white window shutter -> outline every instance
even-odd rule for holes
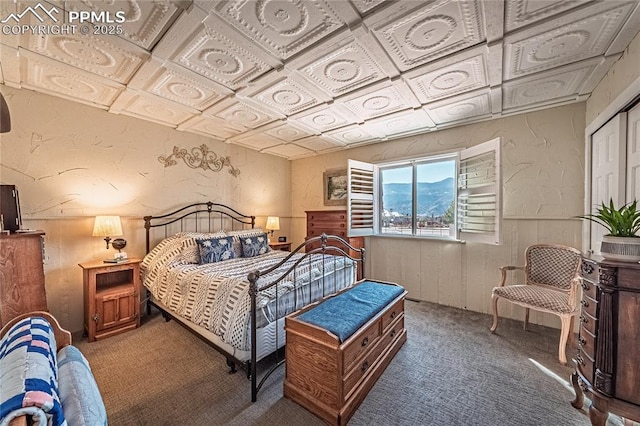
[[[376,225],[376,205],[377,183],[376,168],[373,164],[352,160],[348,160],[348,208],[347,212],[348,224],[348,236],[352,237],[357,236],[368,236],[374,234]]]
[[[489,244],[502,244],[502,185],[500,152],[501,138],[497,138],[460,152],[457,191],[457,213],[458,239]]]

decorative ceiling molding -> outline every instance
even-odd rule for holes
[[[494,1],[454,0],[217,0],[82,0],[78,1],[40,0],[59,11],[41,21],[31,13],[22,13],[37,2],[30,0],[0,1],[0,21],[10,16],[21,16],[19,24],[51,26],[69,10],[125,14],[125,22],[114,27],[119,35],[99,35],[103,25],[88,26],[89,34],[11,32],[0,38],[0,83],[13,87],[26,88],[222,141],[291,159],[438,130],[502,116],[584,101],[638,33],[640,26],[640,3],[636,0],[603,1],[589,0],[516,0]]]

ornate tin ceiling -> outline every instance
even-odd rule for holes
[[[124,12],[121,35],[93,35],[94,30],[102,31],[107,27],[96,24],[88,34],[41,34],[4,32],[0,37],[0,81],[6,85],[34,90],[220,140],[287,158],[297,158],[541,108],[584,101],[640,29],[640,2],[616,0],[483,0],[259,0],[213,1],[149,0],[1,1],[0,18],[11,26],[11,14],[19,15],[20,23],[41,24],[35,11],[48,10],[67,16],[69,11]],[[44,24],[55,23],[50,14]]]

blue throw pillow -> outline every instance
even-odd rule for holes
[[[242,248],[242,256],[247,258],[256,256],[267,253],[269,249],[268,239],[266,233],[257,236],[253,236],[241,237],[240,240]]]
[[[233,237],[222,237],[220,238],[196,239],[199,250],[200,258],[200,264],[204,264],[217,262],[231,259],[235,257],[233,249]]]

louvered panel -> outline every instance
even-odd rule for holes
[[[481,186],[494,184],[496,179],[495,154],[492,152],[477,156],[461,161],[459,177],[459,188],[476,188]]]
[[[499,244],[501,240],[500,224],[502,216],[501,202],[500,145],[499,138],[463,151],[461,155],[459,166],[457,211],[458,217],[458,228],[461,238],[482,242]]]
[[[348,173],[348,191],[349,195],[348,206],[348,236],[357,236],[372,235],[374,231],[375,221],[375,205],[374,201],[375,185],[375,167],[371,164],[353,160],[349,160]]]

